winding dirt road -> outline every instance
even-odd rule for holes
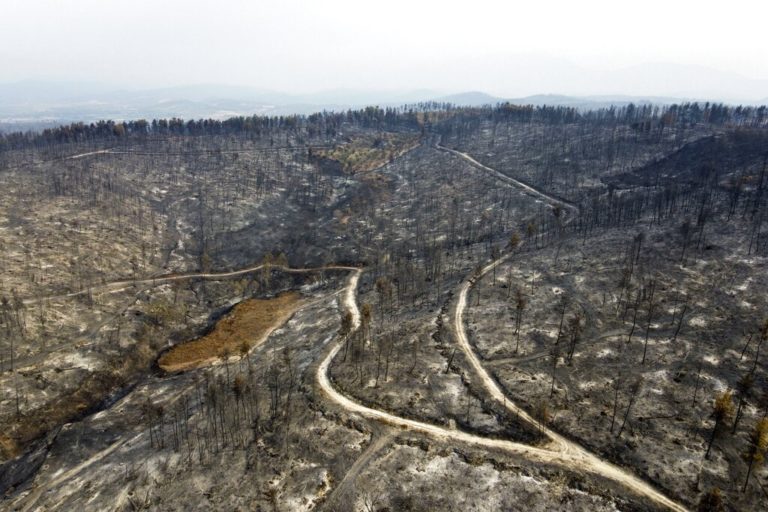
[[[430,435],[445,440],[455,439],[466,443],[504,449],[545,463],[554,452],[546,449],[534,447],[519,443],[496,439],[485,438],[464,432],[450,429],[420,421],[400,417],[387,412],[368,407],[345,395],[336,390],[331,381],[329,370],[331,362],[343,346],[343,340],[339,340],[326,355],[318,367],[316,373],[316,379],[319,386],[328,397],[348,411],[356,413],[367,418],[377,420],[389,425]],[[352,315],[353,331],[358,329],[360,325],[360,314],[356,299],[357,284],[362,273],[362,269],[356,269],[349,278],[345,290],[342,301],[344,309]]]
[[[585,471],[611,479],[630,489],[636,493],[672,510],[681,512],[687,510],[683,506],[668,498],[650,485],[627,470],[599,458],[576,443],[572,442],[538,422],[525,411],[508,400],[498,384],[483,366],[468,341],[464,327],[463,314],[466,308],[468,292],[475,280],[468,280],[461,286],[458,302],[454,311],[454,326],[458,343],[489,395],[506,408],[528,423],[535,426],[550,439],[553,449],[551,462],[559,463],[571,469]],[[495,261],[484,268],[478,278],[484,275],[509,257],[508,255]]]
[[[207,279],[225,279],[251,273],[267,267],[289,273],[307,273],[328,270],[359,270],[359,267],[340,265],[330,265],[321,267],[299,268],[293,268],[281,265],[269,264],[260,264],[255,266],[226,272],[213,272],[172,274],[134,280],[121,280],[95,286],[78,291],[64,294],[35,298],[27,298],[23,299],[24,304],[34,304],[41,301],[47,301],[74,297],[87,294],[89,292],[102,292],[115,293],[135,286],[148,285],[154,286],[171,282],[198,278]]]
[[[422,433],[443,441],[457,441],[471,445],[503,450],[535,462],[560,465],[576,472],[586,472],[609,479],[656,504],[678,512],[686,512],[686,508],[667,497],[627,470],[602,460],[582,447],[540,424],[525,411],[508,400],[498,384],[483,366],[468,341],[463,323],[463,317],[470,288],[477,280],[510,257],[510,252],[484,267],[479,274],[462,283],[452,316],[458,344],[466,356],[474,372],[491,397],[522,419],[539,429],[549,439],[549,443],[540,447],[499,439],[488,438],[424,422],[400,417],[390,413],[368,407],[336,390],[329,375],[331,362],[343,346],[343,338],[338,338],[317,367],[316,380],[319,387],[330,399],[349,412],[409,431]],[[234,271],[215,273],[196,273],[160,276],[138,280],[123,280],[94,287],[90,290],[117,291],[136,285],[155,285],[192,278],[217,279],[233,277],[263,269],[262,264]],[[360,327],[360,314],[356,298],[358,283],[363,270],[359,267],[336,265],[315,268],[297,269],[274,265],[269,266],[286,272],[299,273],[327,270],[348,270],[350,274],[343,292],[342,305],[351,315],[353,332]],[[577,206],[549,195],[480,163],[465,153],[438,146],[442,150],[450,152],[491,173],[503,181],[519,188],[551,205],[558,204],[578,216],[579,210]],[[60,483],[82,470],[85,464],[89,465],[114,451],[125,441],[121,441],[57,478],[53,483]],[[43,491],[41,487],[29,498],[25,509],[29,509]],[[72,297],[88,292],[84,290],[45,299]],[[27,299],[24,303],[33,303],[41,299]]]
[[[427,423],[400,417],[387,412],[368,407],[338,392],[329,378],[330,364],[343,345],[343,339],[339,340],[327,354],[317,369],[316,378],[319,386],[329,398],[345,409],[371,419],[411,431],[423,433],[442,440],[454,440],[473,445],[499,449],[522,456],[531,461],[561,465],[577,472],[588,472],[611,480],[660,506],[679,512],[686,512],[686,508],[669,498],[629,471],[601,459],[577,444],[567,439],[538,422],[525,411],[508,400],[500,387],[483,366],[468,341],[463,322],[463,315],[466,308],[468,291],[476,281],[510,257],[513,253],[508,253],[484,267],[478,275],[462,283],[453,315],[453,321],[458,343],[489,395],[520,418],[539,429],[550,441],[545,447],[539,447],[498,439],[492,439]],[[534,196],[545,199],[549,204],[557,204],[578,215],[579,211],[577,206],[544,193],[479,163],[468,155],[448,148],[441,148],[462,157],[474,165],[491,172],[506,182],[522,188]],[[356,300],[356,289],[362,269],[355,269],[349,279],[344,293],[343,306],[351,314],[353,321],[353,331],[360,327],[360,315]]]
[[[462,315],[466,305],[466,295],[473,281],[467,281],[462,286],[454,317],[455,326],[460,345],[491,396],[522,419],[539,428],[552,441],[545,447],[537,447],[505,440],[486,438],[465,432],[450,429],[428,423],[400,417],[387,412],[368,407],[340,393],[333,385],[329,376],[330,363],[343,346],[343,340],[339,340],[327,354],[317,369],[316,378],[319,386],[329,398],[348,411],[400,428],[425,434],[444,441],[454,440],[473,445],[502,450],[522,456],[531,461],[558,464],[578,472],[584,471],[613,480],[636,493],[662,506],[678,512],[686,512],[686,508],[658,492],[650,485],[626,470],[600,459],[579,446],[540,424],[524,411],[509,401],[496,383],[483,367],[468,342],[463,327]],[[343,307],[352,315],[354,331],[360,326],[360,315],[356,300],[356,289],[362,269],[355,269],[349,279],[343,297]],[[483,270],[482,275],[503,261],[506,257],[489,264]]]

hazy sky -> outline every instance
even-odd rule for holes
[[[0,0],[0,82],[34,79],[76,80],[129,84],[142,87],[203,83],[250,85],[290,92],[304,92],[335,88],[407,89],[428,88],[450,91],[477,89],[505,96],[543,92],[579,93],[638,92],[601,90],[600,84],[568,84],[566,72],[562,83],[556,82],[559,66],[576,66],[593,70],[611,70],[648,63],[669,63],[704,66],[754,79],[768,80],[767,2],[763,0],[698,1],[654,0],[489,1],[411,0],[278,0]],[[661,86],[646,93],[668,92]]]

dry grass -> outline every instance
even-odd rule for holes
[[[457,111],[434,111],[430,112],[417,112],[416,115],[417,122],[419,126],[423,126],[427,124],[432,124],[447,120],[452,118],[456,116]],[[474,109],[464,109],[465,112],[469,110],[476,110]]]
[[[296,292],[288,292],[271,299],[250,299],[237,304],[232,312],[219,321],[212,332],[201,338],[176,346],[164,354],[158,361],[159,367],[169,373],[184,371],[209,364],[222,357],[240,355],[245,349],[249,350],[257,344],[263,342],[270,333],[284,323],[294,313],[301,303],[301,295]]]
[[[419,144],[419,136],[411,134],[387,133],[382,133],[376,136],[365,135],[356,137],[350,142],[338,146],[332,149],[320,152],[322,157],[339,162],[345,172],[352,174],[369,171],[377,168]]]

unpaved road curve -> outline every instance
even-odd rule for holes
[[[27,495],[22,497],[16,504],[16,509],[26,512],[31,511],[46,490],[53,488],[75,477],[128,443],[133,442],[144,434],[144,430],[133,431],[129,437],[117,441],[73,467],[54,477],[54,479],[36,487]],[[161,279],[176,280],[194,278],[201,278],[214,280],[223,277],[230,277],[250,272],[263,268],[264,264],[231,272],[215,273],[199,273],[170,276]],[[331,265],[314,268],[291,268],[274,265],[269,266],[286,272],[297,273],[309,273],[327,270],[341,270],[352,271],[354,276],[359,276],[360,268],[351,266],[337,265]],[[166,407],[173,403],[183,395],[187,388],[182,388],[176,392],[174,397],[166,402]],[[314,300],[302,306],[307,307],[323,300],[327,300],[327,296]],[[355,325],[359,325],[359,313],[355,320]],[[142,282],[156,282],[161,281],[148,279]],[[108,288],[116,283],[110,283],[102,286]],[[354,300],[355,290],[352,290],[352,300]],[[345,303],[349,299],[345,297]],[[336,291],[333,295],[340,293]]]
[[[272,269],[277,269],[289,273],[306,273],[327,270],[359,270],[358,267],[339,265],[332,265],[320,267],[302,268],[293,268],[281,265],[269,264],[260,264],[258,265],[232,271],[222,272],[212,272],[202,273],[198,272],[179,274],[162,275],[156,277],[133,280],[121,280],[91,287],[79,291],[45,297],[27,298],[23,300],[24,304],[33,304],[44,301],[68,298],[84,295],[90,292],[104,292],[115,293],[134,286],[147,285],[153,286],[172,282],[198,278],[207,279],[222,279],[234,277],[254,272],[262,269],[266,266]]]
[[[390,413],[368,407],[338,392],[332,384],[329,377],[330,364],[343,345],[343,340],[339,340],[327,354],[318,367],[316,377],[318,385],[329,398],[348,411],[356,413],[364,417],[407,430],[422,433],[444,441],[459,441],[467,444],[502,450],[518,455],[535,462],[558,464],[578,472],[587,472],[613,480],[657,504],[678,512],[685,512],[687,509],[657,491],[650,485],[622,468],[603,461],[576,444],[542,426],[542,432],[550,438],[554,449],[542,448],[505,440],[488,438],[419,421],[400,417]],[[510,409],[532,424],[539,425],[527,413],[507,400],[495,382],[484,369],[468,344],[465,334],[463,348],[473,362],[473,366],[492,395]],[[360,315],[356,300],[356,288],[362,269],[355,269],[349,279],[343,297],[343,306],[352,316],[354,331],[360,326]],[[462,313],[466,305],[466,293],[470,284],[469,280],[462,287],[462,295],[457,312]],[[501,261],[497,261],[484,268],[484,274]],[[456,332],[463,332],[463,325],[459,324]],[[454,320],[461,320],[461,313]]]
[[[503,406],[528,423],[535,426],[550,439],[555,448],[564,458],[565,465],[573,469],[582,469],[612,479],[637,493],[673,510],[682,511],[686,509],[679,504],[671,500],[644,481],[628,471],[601,459],[576,443],[572,442],[533,419],[528,413],[507,399],[502,389],[484,367],[469,343],[464,326],[463,316],[467,303],[467,296],[472,285],[483,276],[510,257],[513,253],[508,253],[484,267],[476,278],[470,278],[462,284],[454,312],[453,321],[458,343],[488,393]],[[556,204],[568,209],[576,215],[580,213],[579,208],[574,204],[564,201],[516,180],[480,163],[465,153],[445,148],[445,150],[458,155],[481,168],[492,172],[503,180],[517,185],[531,194],[544,199],[551,204]],[[574,218],[569,216],[568,222]]]
[[[511,252],[484,267],[477,276],[466,281],[462,284],[453,317],[454,326],[459,344],[481,382],[491,396],[509,410],[525,421],[537,427],[551,440],[547,447],[539,447],[498,439],[485,438],[471,434],[401,417],[368,407],[338,392],[332,384],[329,377],[330,364],[343,345],[343,340],[339,340],[327,354],[318,367],[316,374],[317,383],[327,396],[345,409],[365,417],[408,430],[423,433],[442,440],[457,440],[468,444],[500,449],[522,456],[531,461],[558,464],[577,472],[588,472],[614,481],[656,504],[677,512],[685,512],[687,509],[658,491],[649,484],[628,471],[599,458],[582,447],[540,424],[525,411],[508,400],[500,387],[485,369],[469,343],[463,324],[463,313],[466,308],[468,292],[475,281],[509,258]],[[478,162],[466,154],[453,150],[442,148],[469,161],[475,165],[492,172],[504,181],[520,187],[551,204],[557,204],[578,215],[579,211],[577,206],[553,197],[507,176]],[[355,269],[349,279],[344,295],[343,306],[352,316],[354,331],[360,327],[360,315],[356,300],[356,289],[362,269]]]
[[[466,307],[468,292],[475,280],[471,279],[462,284],[453,317],[459,345],[465,353],[473,368],[492,397],[521,418],[540,428],[550,440],[549,448],[537,447],[505,440],[488,438],[427,423],[399,417],[390,413],[370,408],[338,392],[332,384],[329,377],[330,364],[343,345],[343,340],[338,340],[318,366],[316,374],[317,383],[328,397],[347,410],[390,425],[411,431],[423,433],[444,441],[459,441],[467,444],[502,450],[518,455],[535,462],[558,464],[578,472],[585,471],[614,481],[657,504],[678,512],[686,512],[685,508],[657,491],[650,485],[624,469],[604,461],[567,439],[539,424],[523,410],[507,400],[503,392],[479,361],[467,339],[463,324],[463,313]],[[264,264],[229,272],[213,273],[196,273],[162,276],[138,280],[124,280],[93,287],[91,291],[118,291],[137,284],[153,285],[193,278],[214,279],[233,277],[263,269]],[[362,268],[339,265],[302,269],[293,269],[275,265],[270,266],[283,271],[299,273],[326,270],[347,270],[351,272],[343,294],[343,307],[352,315],[353,331],[360,327],[360,314],[356,300],[356,291]],[[505,182],[521,187],[530,194],[578,213],[578,207],[572,204],[550,196],[478,162],[468,155],[451,149],[440,148],[458,155],[475,165],[492,173]],[[56,479],[53,483],[57,484],[73,476],[120,447],[126,440],[114,444]],[[30,510],[45,489],[39,487],[27,498],[24,510]],[[484,267],[478,278],[509,258],[508,254]],[[71,297],[88,293],[84,290],[46,299]],[[26,299],[25,303],[33,303],[43,299]],[[86,153],[73,158],[83,157],[93,153]]]
[[[430,435],[443,440],[459,440],[466,443],[485,446],[491,448],[499,448],[523,455],[529,458],[545,462],[553,456],[560,456],[557,452],[504,440],[485,438],[471,434],[419,421],[399,417],[390,413],[368,407],[338,392],[332,384],[329,375],[329,368],[332,361],[343,345],[343,340],[339,340],[328,352],[316,370],[316,379],[318,384],[328,397],[348,411],[397,427]],[[360,324],[360,315],[356,300],[356,289],[362,270],[357,268],[351,275],[346,286],[342,301],[344,308],[352,315],[353,330],[358,329]]]
[[[459,344],[487,392],[494,399],[522,419],[532,425],[536,425],[550,440],[556,451],[552,453],[552,462],[560,462],[570,469],[585,471],[611,479],[632,490],[637,494],[675,511],[686,511],[684,507],[668,498],[649,484],[627,470],[599,458],[576,443],[572,442],[533,419],[528,413],[508,400],[500,387],[483,366],[468,341],[463,322],[463,313],[466,307],[468,291],[475,280],[468,280],[462,285],[454,314],[454,326]],[[486,266],[478,277],[482,276],[509,257],[508,255]]]
[[[90,292],[115,293],[134,287],[138,289],[189,279],[206,279],[210,280],[225,279],[254,272],[264,268],[265,264],[258,265],[228,272],[175,274],[135,280],[123,280],[111,282],[75,292],[44,297],[22,299],[25,305],[35,304],[39,302],[76,297]],[[126,310],[136,301],[132,301],[129,305],[99,324],[91,333],[77,338],[71,342],[65,342],[50,347],[44,352],[20,358],[16,362],[16,367],[21,368],[40,363],[54,353],[62,349],[70,347],[73,342],[81,342],[92,339],[98,331]],[[309,273],[327,270],[341,270],[348,271],[359,270],[358,267],[339,265],[332,265],[320,267],[302,268],[292,268],[280,265],[268,264],[270,268],[289,273]]]

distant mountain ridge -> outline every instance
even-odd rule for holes
[[[443,103],[450,103],[459,106],[472,106],[493,105],[508,100],[479,91],[468,91],[434,98],[432,101]]]
[[[392,107],[431,101],[466,106],[494,105],[506,101],[517,104],[546,105],[560,105],[583,109],[646,103],[666,104],[693,100],[688,98],[619,95],[575,96],[552,94],[540,94],[516,98],[503,98],[480,91],[469,91],[447,94],[428,89],[405,91],[338,89],[309,94],[290,94],[253,87],[207,84],[147,89],[123,89],[96,83],[26,81],[0,84],[0,130],[37,128],[75,121],[89,122],[104,119],[127,120],[178,117],[188,119],[208,118],[223,119],[239,115],[276,115],[307,114],[320,111],[343,110],[374,105]]]

